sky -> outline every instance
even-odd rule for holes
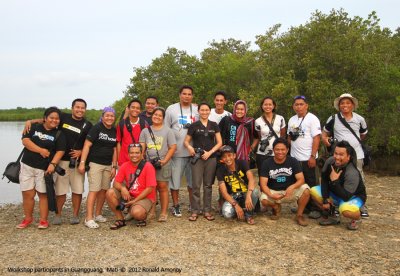
[[[281,24],[281,32],[306,23],[317,9],[327,14],[333,9],[343,8],[351,17],[358,16],[366,19],[372,11],[376,11],[380,20],[380,26],[390,28],[393,32],[399,27],[398,12],[400,8],[400,0],[350,0],[340,1],[318,0],[282,0],[278,1],[262,0],[211,0],[193,1],[171,0],[167,1],[99,0],[71,0],[67,1],[41,0],[0,0],[0,109],[58,106],[62,108],[70,107],[72,100],[79,97],[87,101],[89,109],[99,109],[112,104],[121,98],[134,73],[134,67],[145,67],[171,47],[185,50],[188,54],[198,56],[212,41],[233,38],[238,40],[254,42],[257,35],[264,34],[268,29],[276,24]]]

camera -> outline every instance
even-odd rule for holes
[[[64,169],[58,165],[55,167],[55,171],[58,175],[63,176],[67,173],[66,172],[65,169]]]
[[[161,164],[160,160],[161,161],[159,157],[158,156],[154,158],[150,158],[150,162],[154,167],[157,171],[158,170],[162,168]]]
[[[266,149],[269,145],[269,138],[267,138],[260,141],[259,149],[261,152],[265,152]]]
[[[188,129],[190,127],[191,123],[187,123],[183,125],[183,129]]]
[[[232,196],[233,199],[237,202],[240,207],[245,206],[245,197],[243,192],[239,191],[239,192],[234,193]]]
[[[293,132],[291,131],[290,130],[289,135],[292,141],[296,141],[297,139],[300,135],[301,134],[297,131]]]
[[[117,206],[116,207],[117,210],[122,211],[124,210],[126,206],[125,207],[126,202],[125,200],[121,200]]]
[[[69,168],[74,169],[76,167],[77,163],[77,159],[76,158],[72,158],[71,156],[69,164]]]
[[[192,165],[196,164],[196,163],[201,157],[204,153],[204,150],[200,148],[196,148],[195,150],[195,154],[192,158],[191,160],[191,164],[194,164]]]
[[[335,143],[339,142],[338,141],[337,138],[330,137],[328,140],[328,141],[332,147]]]

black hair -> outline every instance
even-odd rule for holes
[[[142,104],[140,100],[138,99],[133,99],[128,103],[127,107],[130,108],[131,104],[135,102],[139,104],[140,106],[140,108],[142,108]]]
[[[192,87],[188,85],[184,85],[180,87],[179,94],[181,94],[184,89],[188,89],[191,90],[191,91],[193,95],[194,91]]]
[[[73,108],[76,103],[77,102],[81,102],[85,104],[85,109],[87,106],[87,105],[86,101],[80,98],[77,98],[72,101],[72,105],[71,105]]]
[[[351,161],[355,154],[355,151],[353,147],[352,147],[348,141],[344,140],[340,141],[335,144],[335,147],[345,148],[346,150],[346,152],[349,156],[350,154],[350,159]]]
[[[276,145],[279,144],[283,144],[287,147],[285,148],[289,148],[289,145],[287,140],[283,138],[280,137],[276,139],[275,140],[273,143],[273,147],[274,149]]]
[[[145,102],[149,99],[155,99],[157,104],[158,104],[158,98],[156,96],[152,95],[146,97]]]
[[[219,95],[223,96],[226,101],[227,99],[227,95],[225,91],[219,90],[221,91],[217,91],[214,95],[214,98]]]
[[[153,116],[156,111],[161,111],[163,115],[163,118],[165,118],[165,109],[161,107],[157,107],[153,110],[152,115]]]
[[[202,103],[198,104],[198,112],[200,110],[201,106],[205,105],[208,106],[209,109],[211,110],[211,109],[210,105],[206,102],[200,102]]]
[[[61,112],[57,107],[53,106],[48,108],[44,111],[44,118],[46,118],[52,113],[56,112],[59,116],[60,118],[61,116]]]
[[[260,108],[262,113],[264,112],[263,109],[263,105],[265,100],[270,99],[272,102],[274,106],[273,110],[271,111],[274,112],[276,111],[276,103],[272,97],[268,96],[267,96],[263,98],[260,104]]]

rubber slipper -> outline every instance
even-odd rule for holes
[[[92,219],[93,220],[88,220],[88,222],[85,218],[84,225],[87,227],[93,229],[99,228],[99,225]]]
[[[125,220],[121,219],[123,220],[116,220],[114,224],[111,226],[110,227],[111,230],[116,230],[122,227],[126,226],[126,224]]]
[[[167,221],[168,215],[160,215],[158,221],[159,222],[166,222]]]
[[[198,219],[198,215],[197,214],[193,214],[187,219],[190,221],[196,221]]]
[[[211,221],[215,220],[215,217],[213,215],[209,214],[205,214],[204,217],[206,219],[209,221]]]
[[[146,220],[141,220],[143,221],[138,221],[136,224],[137,227],[145,227],[147,225]]]
[[[254,225],[255,223],[254,218],[252,217],[248,217],[246,220],[246,222],[250,225]]]

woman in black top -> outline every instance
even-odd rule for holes
[[[34,124],[28,133],[24,134],[22,138],[22,143],[25,147],[23,156],[21,162],[20,183],[23,199],[23,206],[25,218],[16,228],[21,229],[28,227],[33,221],[34,198],[37,193],[39,199],[39,207],[40,219],[38,229],[44,229],[48,228],[48,200],[46,192],[46,185],[44,179],[44,174],[53,174],[58,163],[64,154],[66,143],[64,134],[57,130],[60,120],[60,110],[55,107],[50,107],[44,111],[44,120],[43,124]]]
[[[85,164],[89,164],[88,178],[89,184],[89,193],[87,199],[87,211],[84,224],[89,228],[98,228],[99,226],[96,222],[105,222],[106,218],[102,216],[102,208],[104,204],[106,191],[109,189],[111,180],[113,179],[116,173],[117,163],[117,155],[116,148],[117,144],[116,137],[116,128],[114,127],[115,117],[115,110],[109,106],[103,109],[101,120],[99,123],[92,127],[88,134],[82,151],[80,164],[78,169],[80,173],[85,174]],[[95,217],[93,213],[95,202],[96,202]]]
[[[212,108],[206,103],[200,103],[198,109],[200,120],[190,125],[189,129],[184,141],[184,145],[188,150],[192,158],[191,162],[192,170],[192,189],[193,193],[191,203],[192,214],[189,218],[190,221],[196,221],[201,210],[200,197],[200,188],[203,183],[203,199],[204,217],[208,220],[215,220],[211,213],[211,208],[212,186],[214,182],[216,166],[216,158],[215,153],[222,145],[222,140],[218,126],[215,122],[207,120]],[[193,145],[189,144],[193,140]]]

